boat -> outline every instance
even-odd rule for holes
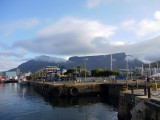
[[[24,78],[19,80],[20,87],[21,86],[28,86],[29,84],[25,77]]]

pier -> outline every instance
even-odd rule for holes
[[[44,84],[41,80],[40,82],[30,82],[30,85],[39,93],[45,96],[52,97],[70,96],[73,97],[77,96],[94,95],[102,95],[102,94],[107,96],[114,97],[119,97],[120,93],[120,91],[123,91],[127,89],[137,88],[137,82],[129,81],[128,82],[124,81],[120,81],[114,82],[110,81],[96,82],[74,82],[76,81],[68,82],[44,82]],[[144,85],[143,81],[138,83],[139,88],[143,88],[144,86]]]

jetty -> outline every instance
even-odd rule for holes
[[[30,82],[30,85],[39,93],[45,96],[52,97],[70,96],[74,97],[76,96],[93,95],[99,95],[104,94],[108,96],[115,97],[119,97],[120,93],[120,91],[123,91],[127,89],[131,89],[132,85],[134,87],[136,87],[138,83],[139,88],[143,88],[144,84],[144,81],[138,82],[140,83],[133,81],[127,81],[127,83],[124,79],[124,81],[110,81],[104,80],[106,81],[96,82],[97,81],[91,82],[78,82],[74,81],[70,82],[66,81],[56,82],[48,82],[38,81],[40,82],[34,81]]]

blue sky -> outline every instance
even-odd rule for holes
[[[83,55],[85,50],[86,55],[108,54],[113,53],[124,52],[142,60],[148,61],[160,60],[159,50],[160,46],[160,0],[0,0],[0,60],[0,71],[11,69],[28,60],[41,55],[48,55],[54,57],[67,58],[71,56],[79,56]]]

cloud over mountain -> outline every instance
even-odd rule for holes
[[[44,28],[37,33],[39,37],[40,38],[38,38],[34,40],[22,40],[15,43],[14,46],[20,47],[34,53],[47,54],[65,56],[71,56],[84,55],[84,51],[88,55],[105,54],[109,53],[126,52],[126,54],[129,54],[134,56],[137,58],[151,60],[157,60],[160,56],[157,52],[160,52],[159,47],[160,49],[160,36],[155,37],[151,39],[145,40],[138,42],[130,43],[114,41],[112,42],[109,37],[113,35],[117,32],[115,30],[119,28],[115,26],[104,25],[97,21],[88,20],[72,18],[65,18],[61,20],[45,28]],[[125,24],[128,25],[135,22],[131,21]]]
[[[72,18],[65,18],[43,29],[38,32],[39,38],[35,40],[22,40],[18,42],[17,42],[13,45],[18,46],[27,49],[27,50],[32,52],[45,54],[64,55],[64,56],[71,55],[81,55],[86,51],[90,54],[97,53],[101,51],[102,50],[106,49],[106,46],[110,46],[109,41],[109,37],[114,34],[114,33],[117,28],[114,26],[104,25],[100,23],[97,21],[78,19]]]

